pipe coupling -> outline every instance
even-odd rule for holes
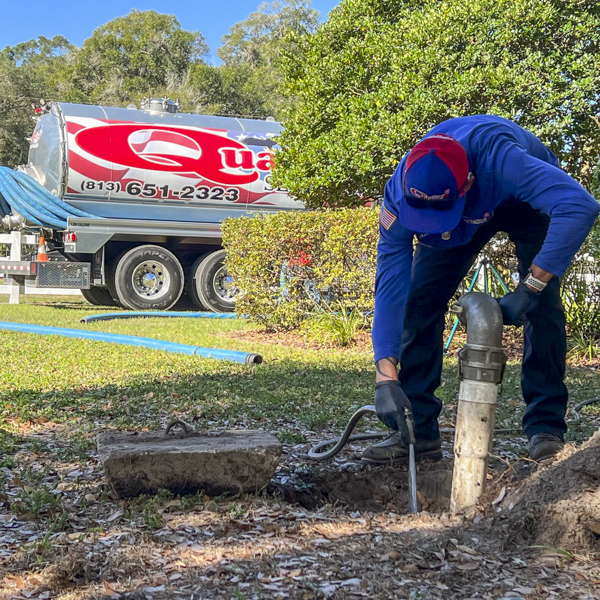
[[[506,355],[501,347],[494,347],[471,344],[467,343],[459,352],[459,376],[460,380],[469,380],[489,383],[498,384],[502,381],[505,369],[507,359]]]
[[[21,214],[13,212],[13,214],[6,215],[1,219],[1,223],[2,229],[10,231],[18,229],[22,227],[25,223],[25,219]]]

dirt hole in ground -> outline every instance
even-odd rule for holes
[[[347,468],[341,468],[334,463],[314,466],[290,477],[275,479],[271,485],[271,491],[280,495],[285,502],[298,503],[311,510],[325,503],[341,503],[353,509],[375,511],[392,510],[399,514],[408,513],[408,471],[406,466],[376,466],[367,464],[353,463]],[[424,461],[417,464],[417,486],[421,508],[430,511],[441,511],[449,509],[452,475],[452,461]]]
[[[503,546],[543,546],[581,553],[600,553],[600,432],[596,432],[592,438],[579,447],[569,444],[557,458],[538,465],[525,459],[509,466],[502,464],[490,470],[490,481],[481,505],[466,513],[467,519],[478,529],[485,530]],[[339,503],[359,511],[393,511],[399,514],[408,514],[408,475],[406,466],[375,466],[352,462],[346,465],[333,463],[313,465],[285,477],[272,480],[270,491],[281,496],[284,501],[299,504],[312,510],[326,503]],[[452,479],[452,460],[446,458],[437,462],[424,461],[417,464],[417,479],[421,509],[431,512],[446,512],[449,508]]]

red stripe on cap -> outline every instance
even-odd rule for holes
[[[408,171],[415,162],[433,150],[436,156],[442,160],[448,167],[454,176],[459,190],[463,186],[467,179],[469,171],[469,165],[466,151],[462,145],[454,138],[445,134],[434,134],[424,139],[413,147],[406,161],[406,171]]]

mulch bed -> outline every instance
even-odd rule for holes
[[[311,509],[270,495],[189,500],[117,501],[110,492],[96,456],[91,456],[86,467],[64,464],[49,454],[28,457],[29,469],[47,468],[44,483],[57,486],[63,496],[61,510],[66,510],[67,531],[51,531],[48,516],[0,509],[0,600],[106,600],[229,599],[233,598],[283,600],[359,599],[450,600],[597,600],[600,578],[597,493],[600,437],[596,436],[579,451],[569,449],[555,462],[540,469],[529,464],[525,479],[516,462],[494,476],[484,503],[465,514],[451,515],[433,504],[417,516],[402,514],[392,499],[381,498],[379,510],[326,500]],[[366,471],[363,477],[401,481],[406,474],[385,466]],[[16,472],[2,490],[7,499],[25,491]],[[32,435],[43,435],[49,424],[42,425]],[[293,455],[298,448],[286,445],[286,451]],[[423,464],[420,471],[438,467]]]
[[[337,351],[352,353],[372,353],[371,333],[367,331],[359,331],[351,344],[345,347],[329,345],[310,340],[297,331],[270,332],[257,328],[248,327],[244,329],[220,334],[225,337],[263,344],[269,344],[303,350],[325,350],[333,348]],[[523,353],[523,338],[522,329],[506,328],[503,335],[503,347],[509,361],[521,361]],[[572,367],[589,368],[593,370],[600,369],[600,357],[592,359],[586,358],[577,358],[567,356],[567,364]],[[454,336],[446,355],[455,357],[466,342],[466,332],[459,327]],[[451,332],[448,327],[444,333],[445,340]]]

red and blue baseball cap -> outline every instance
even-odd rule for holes
[[[406,160],[402,184],[403,196],[399,206],[399,221],[405,228],[418,233],[429,233],[436,234],[450,231],[457,226],[462,216],[466,200],[464,189],[469,173],[469,163],[465,148],[454,138],[445,134],[434,134],[427,137],[413,147]]]

